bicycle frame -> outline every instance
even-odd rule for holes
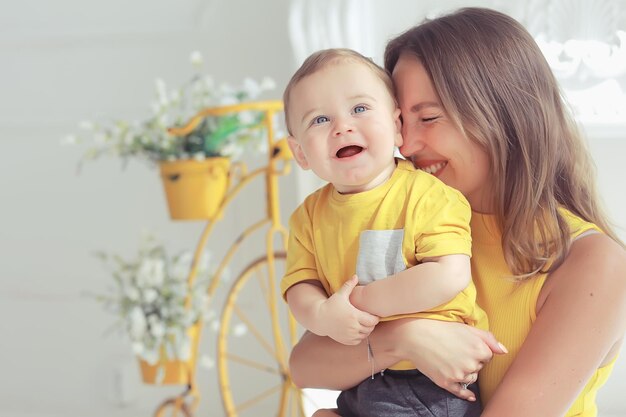
[[[288,231],[281,222],[279,199],[278,177],[289,173],[291,168],[290,161],[293,157],[290,151],[285,138],[277,140],[274,118],[277,113],[282,112],[283,106],[282,101],[262,101],[204,109],[191,118],[185,126],[167,129],[172,136],[183,136],[189,134],[208,116],[219,116],[244,111],[257,111],[265,113],[262,126],[266,131],[268,150],[268,164],[249,173],[245,163],[233,164],[229,172],[230,181],[229,188],[220,205],[214,218],[208,221],[202,232],[195,250],[191,267],[187,279],[189,289],[191,289],[196,279],[200,259],[213,228],[234,198],[254,179],[261,176],[265,176],[266,194],[266,210],[265,217],[245,229],[234,241],[227,251],[210,281],[207,290],[210,300],[213,297],[226,267],[245,240],[265,226],[270,225],[265,237],[267,262],[270,272],[274,273],[274,244],[276,236],[281,240],[283,249],[287,248]],[[190,370],[190,380],[186,391],[174,399],[175,412],[184,408],[184,398],[189,395],[193,397],[192,412],[196,410],[200,399],[194,370]],[[274,329],[274,338],[281,345],[280,350],[285,350],[280,335],[276,334],[278,330]],[[277,312],[275,306],[270,307],[272,318],[277,319]],[[187,296],[185,308],[190,308],[191,299]],[[287,364],[281,364],[286,373]],[[162,404],[172,404],[171,399]],[[158,408],[156,415],[161,415]],[[270,291],[276,291],[274,286]],[[274,281],[269,284],[275,286]]]

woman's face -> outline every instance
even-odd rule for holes
[[[412,160],[416,167],[436,176],[448,185],[457,189],[463,193],[475,211],[485,213],[493,212],[492,203],[491,185],[489,181],[489,162],[487,153],[476,143],[468,139],[456,128],[443,109],[439,97],[427,72],[419,60],[411,55],[402,54],[391,74],[396,87],[398,101],[401,109],[403,144],[400,148],[401,153]]]

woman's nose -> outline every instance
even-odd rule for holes
[[[409,134],[403,131],[403,143],[399,149],[401,154],[406,157],[410,157],[422,151],[425,147],[425,142],[416,134]]]

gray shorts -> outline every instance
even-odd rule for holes
[[[461,399],[436,385],[427,377],[417,370],[396,371],[392,370],[385,370],[384,375],[375,374],[374,378],[369,378],[349,390],[341,392],[337,400],[338,412],[343,417],[402,417],[406,416],[433,417],[479,417],[482,409],[480,402],[477,383],[472,384],[467,388],[476,394],[477,401],[472,402]]]

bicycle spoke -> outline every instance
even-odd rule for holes
[[[264,371],[272,374],[281,375],[281,374],[277,369],[261,363],[253,361],[231,353],[228,353],[224,355],[228,359],[234,362]]]
[[[282,388],[282,383],[278,385],[266,390],[254,397],[234,407],[236,411],[242,411],[269,397],[274,394]]]
[[[302,391],[296,387],[294,386],[292,389],[294,393],[294,397],[296,398],[296,403],[297,413],[296,415],[304,417],[304,408]]]
[[[241,321],[245,323],[248,328],[253,334],[258,341],[265,349],[271,356],[277,359],[277,354],[271,345],[263,336],[256,327],[237,305],[233,305],[234,311]]]
[[[298,416],[298,408],[296,395],[292,392],[292,389],[289,390],[290,394],[291,414],[289,415],[294,416]]]
[[[259,273],[261,268],[256,269],[256,277],[260,287],[268,309],[272,309],[271,305],[270,294],[266,281],[265,281],[263,273]]]

